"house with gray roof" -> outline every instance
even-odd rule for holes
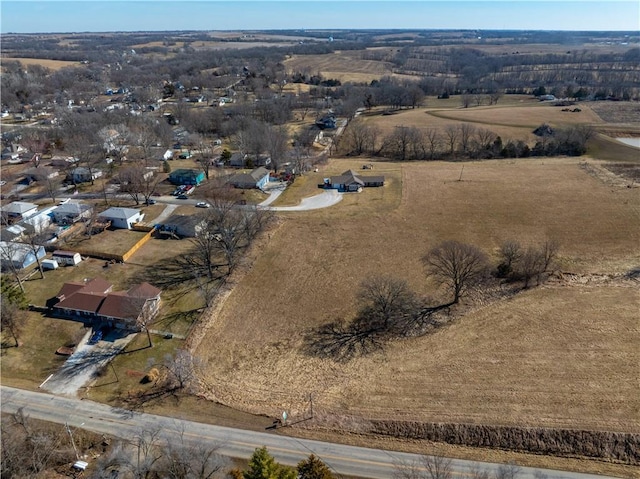
[[[16,201],[6,205],[1,208],[3,223],[10,224],[28,218],[37,214],[38,209],[38,205],[27,202]]]
[[[111,222],[111,227],[122,229],[131,229],[133,224],[143,221],[144,213],[137,209],[118,207],[112,207],[99,214],[100,222]]]
[[[237,188],[248,189],[256,188],[263,189],[267,184],[269,180],[269,171],[263,167],[259,167],[247,173],[240,173],[232,176],[228,181],[229,184]]]
[[[337,189],[342,192],[350,192],[361,191],[362,188],[367,187],[376,187],[383,186],[385,181],[384,176],[370,176],[358,175],[352,170],[347,170],[338,176],[334,176],[324,179],[324,183],[320,187],[331,189]]]
[[[70,201],[66,203],[56,207],[52,212],[53,219],[57,224],[66,225],[72,224],[83,219],[90,217],[93,211],[93,207],[92,205],[75,201]]]

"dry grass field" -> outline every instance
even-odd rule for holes
[[[465,108],[460,107],[460,98],[455,98],[444,101],[435,99],[428,99],[425,108],[409,109],[385,115],[365,114],[362,118],[379,128],[383,136],[391,133],[396,126],[412,126],[423,129],[433,128],[443,133],[445,128],[465,122],[470,123],[477,127],[489,130],[500,136],[504,140],[523,140],[533,144],[536,137],[531,132],[544,122],[554,127],[560,127],[579,124],[598,127],[612,127],[604,122],[591,108],[588,104],[580,104],[581,112],[563,112],[562,108],[540,103],[531,97],[519,96],[506,96],[496,105]]]
[[[462,181],[458,181],[462,163],[375,164],[374,175],[384,169],[390,183],[382,189],[373,189],[349,196],[332,208],[283,217],[214,318],[196,353],[208,362],[210,396],[225,404],[255,412],[277,415],[285,408],[293,418],[307,410],[309,393],[314,393],[314,408],[323,418],[339,415],[495,424],[549,426],[640,431],[638,382],[638,282],[610,278],[640,265],[640,197],[635,189],[613,188],[579,168],[580,159],[543,159],[465,163]],[[528,245],[551,237],[561,242],[560,270],[576,273],[572,281],[556,281],[501,302],[472,307],[454,323],[432,335],[394,342],[383,352],[341,364],[301,353],[305,334],[313,328],[340,318],[350,319],[355,311],[355,292],[363,278],[386,273],[406,280],[419,294],[442,299],[442,292],[426,279],[419,258],[439,241],[452,238],[476,244],[491,255],[502,241],[512,237]],[[363,160],[333,160],[327,167],[327,173],[359,167]]]
[[[362,82],[369,83],[384,76],[415,78],[407,75],[398,75],[393,73],[391,63],[375,60],[361,59],[362,52],[356,51],[336,51],[335,53],[316,55],[304,55],[292,56],[283,62],[287,71],[296,72],[307,72],[311,74],[321,73],[324,78],[331,79],[337,79],[343,82]]]
[[[19,58],[3,58],[3,61],[18,61],[25,66],[34,65],[39,65],[43,67],[48,68],[52,70],[58,70],[62,68],[71,66],[80,65],[80,62],[44,59],[30,58]]]

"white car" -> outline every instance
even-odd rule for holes
[[[208,208],[211,206],[206,202],[197,202],[195,206],[199,208]]]

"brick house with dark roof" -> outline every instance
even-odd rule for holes
[[[64,284],[58,294],[47,303],[54,315],[91,324],[93,326],[105,326],[134,331],[139,331],[157,314],[160,304],[161,290],[147,283],[138,284],[126,291],[112,292],[112,284],[101,278],[95,278],[87,282],[69,282]]]

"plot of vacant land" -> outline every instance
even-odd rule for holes
[[[561,243],[560,269],[588,276],[593,273],[624,273],[640,264],[640,198],[635,190],[624,188],[613,189],[586,173],[575,159],[467,162],[460,182],[461,163],[427,163],[386,166],[397,169],[402,187],[399,202],[393,194],[374,203],[366,203],[370,190],[349,197],[330,209],[287,216],[258,255],[251,269],[235,287],[196,353],[208,361],[211,395],[222,402],[253,411],[279,415],[284,408],[295,415],[307,410],[309,393],[314,393],[314,409],[325,414],[349,414],[390,419],[403,410],[403,417],[426,420],[638,430],[637,354],[637,284],[630,281],[613,282],[607,286],[553,284],[474,311],[433,335],[395,342],[382,353],[340,364],[301,353],[305,334],[315,327],[340,318],[350,319],[356,310],[355,294],[362,279],[383,273],[407,280],[418,293],[442,299],[442,293],[425,279],[419,257],[440,241],[453,238],[475,244],[491,255],[504,239],[515,238],[526,244],[553,238]],[[332,168],[356,167],[356,162],[338,162]]]

